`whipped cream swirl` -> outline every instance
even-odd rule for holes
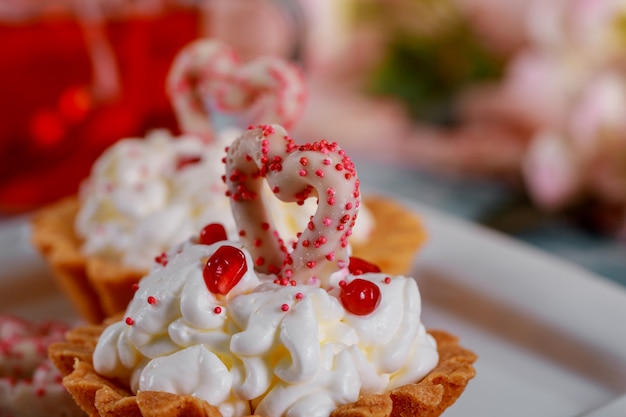
[[[95,255],[133,267],[148,270],[155,256],[186,240],[208,223],[218,222],[225,226],[229,238],[236,239],[237,232],[223,180],[225,148],[231,144],[240,132],[235,129],[226,129],[217,136],[214,142],[207,143],[195,135],[172,136],[167,130],[155,131],[143,138],[131,138],[120,140],[106,150],[93,166],[90,176],[83,184],[79,193],[80,209],[75,221],[75,232],[83,240],[82,251],[85,255]],[[310,198],[303,207],[272,200],[272,208],[278,232],[288,240],[305,227],[317,207],[314,200]],[[354,229],[353,239],[366,239],[372,227],[372,221],[366,210],[362,210],[359,226]]]
[[[100,374],[127,381],[133,391],[154,390],[199,397],[216,406],[224,417],[239,417],[253,413],[269,417],[326,417],[338,406],[355,401],[360,395],[383,392],[420,379],[436,365],[438,358],[435,342],[420,322],[421,304],[419,291],[415,280],[403,276],[391,277],[383,273],[370,273],[354,276],[346,269],[333,274],[328,288],[277,281],[275,276],[256,273],[249,253],[239,242],[223,241],[208,246],[187,242],[168,254],[166,261],[154,266],[151,273],[143,279],[126,312],[126,318],[108,327],[100,338],[93,357],[95,370]],[[208,259],[223,246],[232,246],[244,253],[247,270],[225,296],[207,290],[203,269]],[[380,303],[372,313],[360,316],[351,313],[342,305],[340,281],[350,284],[356,278],[374,283],[380,290]]]

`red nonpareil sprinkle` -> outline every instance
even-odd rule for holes
[[[131,287],[131,289],[134,293],[135,292],[139,289],[139,284],[137,283],[133,283]]]
[[[163,266],[166,266],[168,263],[167,254],[164,252],[154,258],[155,262]]]
[[[324,173],[323,170],[319,169],[315,171],[315,175],[318,177],[322,178],[324,177]]]
[[[127,325],[132,326],[134,324],[134,320],[130,317],[126,317],[125,322]]]
[[[281,306],[281,310],[285,312],[287,312],[290,308],[291,307],[287,304],[282,304]]]
[[[269,223],[265,222],[264,221],[261,225],[262,229],[265,230],[269,230],[270,226]]]
[[[157,302],[156,298],[153,296],[148,296],[147,299],[148,304],[153,305],[155,305]]]
[[[301,157],[299,161],[302,166],[307,166],[308,162],[308,159],[305,157]]]
[[[265,264],[265,259],[262,257],[258,257],[255,262],[255,263],[257,266],[261,266]]]
[[[391,278],[389,277],[385,277],[384,279],[384,283],[387,284],[391,283]]]
[[[215,314],[221,314],[222,312],[222,307],[218,306],[216,306],[213,311],[214,311]]]
[[[295,294],[295,298],[298,300],[299,300],[303,299],[304,295],[302,292],[299,292]]]
[[[303,177],[307,175],[307,174],[306,170],[302,169],[298,172],[299,176]]]
[[[267,137],[268,136],[274,133],[275,131],[274,127],[270,125],[263,125],[265,126],[261,126],[261,128],[263,132],[263,136]]]

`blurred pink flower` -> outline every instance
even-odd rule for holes
[[[539,207],[551,210],[564,209],[586,199],[614,213],[616,206],[621,220],[614,223],[626,233],[626,29],[626,0],[529,0],[523,12],[524,45],[510,58],[504,78],[493,86],[475,86],[467,91],[459,106],[468,126],[480,123],[515,126],[528,139],[514,138],[516,142],[527,143],[519,168],[529,194]],[[489,3],[489,0],[463,0],[469,3]],[[505,147],[501,144],[498,150],[504,152]],[[487,137],[478,142],[488,142]]]

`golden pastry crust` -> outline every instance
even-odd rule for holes
[[[66,342],[55,343],[49,347],[49,356],[64,376],[63,383],[76,402],[89,416],[110,417],[138,416],[149,417],[222,417],[217,408],[198,398],[151,391],[145,391],[133,396],[129,388],[117,382],[100,376],[93,370],[92,357],[99,335],[107,325],[103,324],[76,328],[68,333]],[[440,330],[432,330],[428,332],[436,339],[439,356],[439,363],[428,375],[418,382],[400,387],[387,393],[364,396],[354,403],[338,407],[330,417],[345,417],[438,416],[460,396],[467,384],[475,375],[473,364],[477,358],[474,353],[460,346],[456,337]]]
[[[374,221],[374,227],[366,242],[351,242],[354,256],[364,259],[380,267],[382,271],[391,275],[404,275],[409,273],[415,256],[418,250],[426,240],[427,235],[420,218],[413,212],[391,198],[376,196],[366,196],[363,203],[371,211]]]
[[[76,197],[69,197],[42,209],[32,217],[32,242],[49,262],[58,285],[63,292],[71,301],[78,313],[90,323],[99,323],[106,318],[124,311],[134,294],[133,284],[137,283],[148,271],[135,269],[95,256],[84,257],[80,250],[80,240],[74,232],[74,220],[79,209],[79,203]],[[381,270],[392,275],[407,274],[410,270],[413,259],[417,250],[425,240],[426,235],[419,218],[415,214],[389,198],[381,197],[364,197],[364,203],[374,216],[374,230],[366,242],[353,244],[353,255],[380,266]]]
[[[54,273],[58,286],[71,301],[78,313],[90,323],[99,323],[105,318],[125,310],[134,293],[133,287],[147,271],[130,268],[95,256],[85,257],[80,250],[80,240],[74,232],[74,222],[80,205],[76,197],[68,197],[38,211],[31,220],[32,231],[31,240],[33,244],[47,260]]]

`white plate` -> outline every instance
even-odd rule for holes
[[[519,417],[536,416],[571,417],[603,404],[626,390],[626,290],[579,268],[485,229],[412,203],[407,203],[421,215],[430,235],[428,244],[415,261],[415,272],[424,300],[423,319],[428,327],[445,329],[459,336],[462,344],[478,353],[477,375],[457,403],[446,412],[446,416]],[[0,222],[0,303],[3,312],[12,312],[31,319],[57,318],[71,320],[75,318],[71,308],[55,288],[45,264],[29,244],[27,218]]]

